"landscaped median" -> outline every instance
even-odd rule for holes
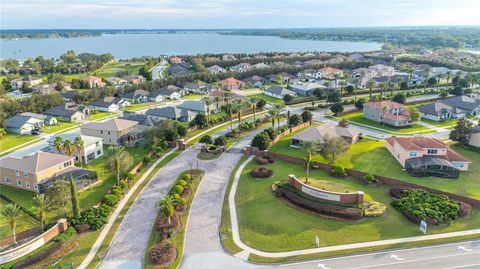
[[[187,223],[191,205],[201,180],[204,174],[202,170],[188,170],[181,173],[175,184],[171,188],[170,192],[157,203],[159,210],[157,217],[148,242],[144,265],[147,268],[177,268],[182,259],[185,237]]]

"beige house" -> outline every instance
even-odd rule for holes
[[[18,90],[22,89],[23,85],[24,85],[30,88],[41,84],[43,83],[43,79],[34,77],[28,76],[27,77],[15,79],[11,80],[10,83],[13,90]]]
[[[1,183],[5,185],[9,185],[13,187],[37,192],[41,191],[39,185],[68,172],[76,169],[74,165],[74,161],[75,157],[71,156],[42,152],[36,152],[35,154],[24,157],[25,158],[10,157],[0,160],[0,167]]]
[[[390,137],[386,139],[385,146],[387,149],[402,166],[405,167],[408,160],[415,158],[423,158],[428,159],[429,162],[444,165],[446,164],[459,170],[468,170],[469,165],[471,162],[456,152],[450,149],[448,145],[441,141],[433,138],[421,136],[417,136],[413,137]]]
[[[143,138],[142,131],[140,127],[138,122],[129,120],[115,118],[104,122],[90,122],[85,124],[80,127],[82,136],[83,135],[103,138],[103,144],[110,145],[120,145],[133,146]]]
[[[293,136],[291,140],[291,146],[296,147],[300,147],[303,141],[317,141],[320,143],[324,143],[323,137],[327,136],[332,137],[340,137],[350,144],[357,142],[360,138],[360,133],[358,130],[348,127],[344,127],[331,123],[327,123],[319,126],[313,126]]]
[[[106,85],[105,81],[104,83],[100,77],[92,76],[87,76],[79,79],[81,81],[82,81],[87,84],[89,88],[93,89],[94,88],[101,88],[105,86]]]
[[[469,145],[479,148],[480,148],[480,126],[477,126],[472,129],[469,140]]]

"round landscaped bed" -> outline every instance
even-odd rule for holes
[[[250,171],[250,175],[255,178],[268,178],[272,176],[273,174],[273,170],[269,169],[265,167],[259,166],[257,166]]]
[[[163,267],[167,267],[168,266],[176,259],[177,255],[177,251],[175,247],[169,242],[165,242],[167,243],[161,243],[155,246],[150,250],[150,254],[149,259],[152,264],[155,265]]]

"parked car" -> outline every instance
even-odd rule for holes
[[[37,128],[35,129],[34,129],[31,131],[31,135],[40,135],[42,132],[42,130]]]

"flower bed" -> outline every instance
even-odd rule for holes
[[[258,178],[268,178],[272,176],[274,171],[265,167],[259,166],[254,168],[250,171],[250,175],[253,177]]]

